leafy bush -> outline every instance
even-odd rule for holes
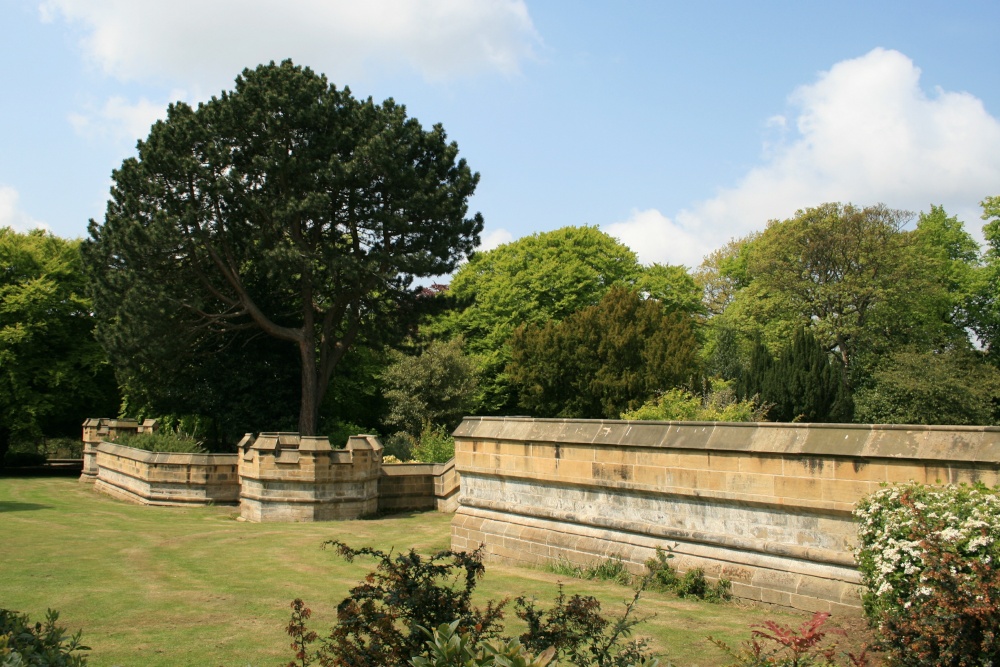
[[[28,615],[0,608],[0,667],[76,667],[86,665],[86,657],[77,652],[91,650],[80,643],[81,631],[68,638],[65,629],[56,625],[59,613],[49,608],[44,622],[31,623]]]
[[[861,500],[856,509],[860,546],[856,554],[866,590],[862,598],[867,616],[878,632],[880,645],[887,653],[889,664],[913,666],[950,665],[958,667],[1000,664],[1000,495],[982,484],[939,487],[911,483],[883,489]]]
[[[517,615],[528,623],[528,631],[517,640],[498,641],[506,601],[488,601],[482,610],[471,605],[471,595],[484,570],[481,549],[471,553],[444,551],[425,559],[414,551],[394,555],[367,548],[353,549],[337,541],[326,542],[348,561],[358,556],[373,556],[378,565],[338,606],[337,622],[328,636],[322,638],[306,626],[311,612],[300,599],[292,602],[292,616],[287,629],[296,658],[287,667],[306,667],[312,664],[341,667],[379,667],[411,664],[417,667],[452,665],[544,667],[552,657],[577,656],[572,664],[600,667],[655,667],[658,663],[647,654],[645,640],[626,641],[639,621],[631,617],[639,596],[638,590],[621,618],[602,617],[598,600],[590,596],[565,597],[561,588],[553,609],[537,609],[534,600],[516,599]]]
[[[535,658],[515,639],[504,642],[487,643],[478,645],[468,636],[458,632],[459,620],[449,624],[443,624],[432,631],[421,628],[431,639],[426,642],[428,656],[413,656],[409,662],[414,667],[544,667],[548,665],[555,653],[555,649],[551,647]]]
[[[463,339],[459,337],[448,341],[433,341],[417,356],[410,356],[397,352],[390,353],[392,362],[382,373],[381,378],[386,384],[385,396],[389,409],[385,421],[414,435],[429,422],[444,424],[446,428],[454,428],[475,404],[478,385],[475,361],[463,353]]]
[[[383,444],[383,462],[388,457],[393,457],[399,462],[409,462],[414,460],[413,455],[413,450],[417,442],[415,438],[408,433],[401,431],[388,436]]]
[[[654,557],[647,560],[645,564],[647,568],[647,586],[652,590],[667,590],[672,591],[680,597],[693,597],[713,602],[727,601],[732,598],[731,587],[731,582],[721,577],[714,586],[705,577],[704,571],[700,568],[694,568],[679,576],[669,563],[669,559],[674,557],[658,546]]]
[[[869,664],[865,651],[858,655],[839,653],[836,643],[822,645],[823,641],[830,632],[845,635],[844,630],[823,628],[830,614],[823,612],[816,612],[812,619],[802,624],[798,630],[772,621],[766,621],[762,624],[752,626],[751,639],[745,642],[738,652],[722,641],[708,637],[711,641],[722,649],[735,661],[729,667],[836,667],[841,664],[863,667]],[[847,663],[838,662],[846,657]]]
[[[622,616],[612,620],[602,615],[600,602],[591,596],[574,595],[567,599],[560,584],[555,606],[548,610],[536,608],[535,601],[522,596],[515,600],[516,615],[527,624],[527,631],[520,636],[520,641],[528,650],[538,652],[554,648],[557,662],[564,661],[577,667],[628,667],[649,658],[646,639],[629,640],[635,626],[645,620],[632,617],[642,589],[636,591]]]
[[[334,420],[324,426],[323,434],[327,436],[331,445],[335,449],[344,449],[350,437],[356,435],[373,433],[372,429],[367,428],[350,422],[338,420]]]
[[[706,391],[702,393],[697,393],[681,388],[673,388],[661,394],[635,410],[622,413],[621,418],[629,420],[687,421],[749,422],[764,421],[769,406],[761,404],[756,397],[741,401],[737,400],[732,381],[712,379]]]
[[[471,604],[472,593],[484,570],[481,551],[469,553],[444,550],[426,559],[413,550],[394,555],[370,548],[353,549],[338,541],[329,541],[323,544],[333,547],[348,562],[359,556],[371,556],[377,560],[376,568],[338,606],[338,619],[329,636],[321,639],[316,650],[309,647],[318,638],[305,627],[304,605],[298,599],[293,605],[293,617],[288,629],[300,665],[307,665],[317,659],[321,665],[352,666],[404,665],[411,656],[419,655],[423,647],[425,634],[421,628],[435,628],[459,620],[457,629],[474,643],[498,636],[504,603],[488,602],[484,610]]]
[[[732,598],[731,583],[728,579],[721,579],[714,585],[709,582],[701,568],[694,568],[680,576],[667,562],[674,557],[665,550],[657,546],[656,555],[646,561],[647,574],[640,577],[632,576],[620,555],[599,560],[587,566],[577,566],[566,560],[561,560],[545,567],[551,572],[580,579],[612,581],[621,585],[631,586],[637,584],[646,589],[658,591],[670,591],[681,597],[692,597],[712,602],[728,601]]]
[[[163,432],[137,434],[125,433],[118,435],[112,442],[125,446],[153,452],[192,453],[206,453],[201,442],[188,435],[178,432],[167,431]]]
[[[455,457],[455,444],[454,440],[443,425],[433,425],[426,423],[419,439],[413,447],[412,456],[418,461],[428,463],[444,463]]]

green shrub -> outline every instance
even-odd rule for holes
[[[741,401],[737,400],[732,381],[711,379],[707,391],[700,393],[696,393],[680,388],[670,389],[635,410],[622,413],[621,418],[628,420],[688,421],[747,422],[764,421],[769,406],[761,404],[757,397]]]
[[[731,588],[731,581],[721,577],[714,586],[706,578],[704,572],[701,568],[694,568],[679,576],[668,561],[674,556],[658,546],[654,557],[647,560],[645,564],[648,572],[646,576],[647,585],[651,590],[672,591],[680,597],[692,597],[712,602],[729,601],[732,597]]]
[[[178,432],[162,432],[138,434],[124,433],[119,435],[112,441],[116,444],[153,452],[192,453],[206,453],[201,442],[188,435]]]
[[[425,558],[413,551],[392,555],[370,548],[354,549],[336,541],[328,542],[348,561],[358,556],[373,556],[377,561],[376,567],[337,607],[337,623],[324,639],[306,626],[311,612],[300,599],[292,602],[292,616],[287,628],[296,657],[287,667],[306,667],[312,664],[346,667],[384,667],[410,664],[416,667],[456,666],[469,667],[543,667],[553,656],[570,659],[571,664],[598,667],[656,667],[657,663],[647,654],[645,640],[629,640],[633,629],[640,621],[631,617],[640,594],[638,590],[621,618],[607,618],[600,613],[600,603],[591,596],[565,597],[561,588],[553,609],[538,609],[534,601],[521,597],[516,600],[517,615],[527,623],[529,629],[518,640],[498,642],[506,600],[488,601],[483,609],[471,605],[472,592],[485,570],[480,549],[473,553],[446,551]]]
[[[527,624],[527,630],[520,637],[520,642],[530,651],[539,652],[554,648],[557,663],[573,665],[577,667],[627,667],[637,664],[651,664],[644,661],[650,659],[646,639],[630,639],[635,626],[645,620],[632,617],[642,589],[637,590],[620,618],[608,618],[601,614],[601,603],[592,596],[573,595],[567,599],[560,584],[555,606],[550,609],[540,609],[535,606],[535,601],[522,596],[515,600],[516,615]]]
[[[863,601],[866,614],[877,630],[880,647],[886,651],[889,665],[911,666],[952,665],[956,667],[1000,665],[1000,494],[980,484],[939,487],[911,483],[885,488],[861,500],[855,510],[860,546],[856,555],[865,587]]]
[[[413,656],[408,662],[414,667],[547,667],[556,651],[551,647],[536,658],[526,651],[517,639],[478,644],[467,634],[458,633],[459,620],[449,624],[443,624],[432,631],[421,628],[430,638],[426,643],[427,655]]]
[[[484,610],[471,605],[472,594],[485,569],[480,551],[469,553],[446,550],[426,558],[411,550],[405,553],[392,554],[369,548],[353,549],[338,541],[324,542],[349,562],[360,555],[376,558],[376,568],[337,607],[337,623],[315,650],[309,646],[317,638],[304,627],[308,614],[300,600],[293,602],[293,617],[288,629],[300,664],[307,665],[316,660],[323,665],[367,666],[404,665],[409,658],[420,654],[424,645],[424,628],[434,628],[459,620],[458,630],[474,643],[498,637],[504,603],[488,602]]]
[[[400,462],[408,462],[414,460],[413,455],[413,450],[417,442],[409,433],[401,431],[393,434],[388,437],[383,444],[383,458],[391,456]]]
[[[331,445],[335,449],[341,449],[345,448],[349,438],[352,436],[362,434],[374,434],[373,430],[350,422],[335,420],[325,426],[323,434],[327,436]]]
[[[91,650],[80,643],[81,631],[68,638],[64,628],[57,626],[58,612],[48,609],[45,622],[31,623],[28,615],[0,608],[0,667],[76,667],[86,665],[86,657],[78,652]]]
[[[418,461],[428,463],[444,463],[455,457],[455,444],[454,440],[443,425],[432,425],[428,423],[424,427],[419,439],[413,447],[411,456]]]

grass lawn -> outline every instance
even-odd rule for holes
[[[403,550],[414,547],[424,554],[448,547],[450,515],[431,512],[399,515],[373,520],[299,524],[255,524],[236,521],[236,507],[152,508],[115,501],[70,478],[0,478],[0,607],[29,613],[33,620],[42,620],[47,606],[61,611],[60,622],[72,631],[83,628],[83,642],[91,647],[90,666],[196,666],[257,667],[282,665],[292,658],[284,631],[291,599],[302,597],[312,609],[315,629],[329,628],[335,618],[335,606],[373,565],[363,558],[349,565],[319,544],[337,538],[351,545]],[[724,655],[704,638],[710,634],[734,645],[749,636],[748,625],[770,618],[797,625],[807,617],[735,605],[683,601],[667,594],[646,593],[639,605],[643,615],[656,614],[640,627],[640,634],[650,637],[655,648],[676,665],[688,667],[725,664]],[[569,580],[549,572],[490,564],[480,589],[482,600],[528,593],[549,606],[562,579],[568,593],[590,593],[601,599],[605,610],[618,612],[630,590],[610,583]]]

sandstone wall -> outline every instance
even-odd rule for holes
[[[94,448],[93,460],[95,469],[93,476],[95,489],[117,498],[148,505],[199,505],[212,504],[235,505],[239,500],[240,488],[236,454],[194,454],[150,452],[104,442]]]
[[[286,522],[352,519],[373,514],[378,510],[378,482],[381,465],[382,445],[373,436],[353,436],[342,451],[332,449],[326,437],[302,436],[296,433],[262,433],[254,439],[249,433],[239,445],[240,502],[242,519],[256,522],[281,521]]]
[[[701,566],[710,578],[729,578],[738,597],[804,609],[856,613],[860,610],[859,579],[851,551],[856,535],[850,513],[857,500],[885,483],[916,481],[931,483],[982,481],[993,486],[1000,481],[1000,428],[781,424],[736,424],[483,418],[467,418],[456,431],[456,468],[463,481],[459,507],[452,525],[452,549],[473,549],[484,543],[491,558],[531,565],[563,560],[583,565],[611,555],[621,556],[638,571],[659,545],[671,549],[679,571]]]
[[[383,464],[378,486],[378,509],[383,512],[435,510],[443,512],[453,512],[457,509],[459,492],[459,477],[455,469],[455,462],[452,460],[444,464],[409,463],[395,464]]]

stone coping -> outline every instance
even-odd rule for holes
[[[453,458],[444,463],[425,463],[419,462],[397,463],[382,463],[382,470],[385,475],[392,476],[409,476],[423,474],[434,476],[439,476],[444,474],[455,467],[455,459]]]
[[[940,461],[1000,463],[1000,426],[947,426],[773,423],[767,422],[744,423],[555,419],[539,419],[527,417],[466,417],[452,434],[458,440],[499,440],[556,444],[669,448],[761,454],[932,460]]]
[[[238,455],[234,453],[209,453],[153,452],[102,441],[96,451],[152,465],[166,464],[171,465],[237,465]]]

